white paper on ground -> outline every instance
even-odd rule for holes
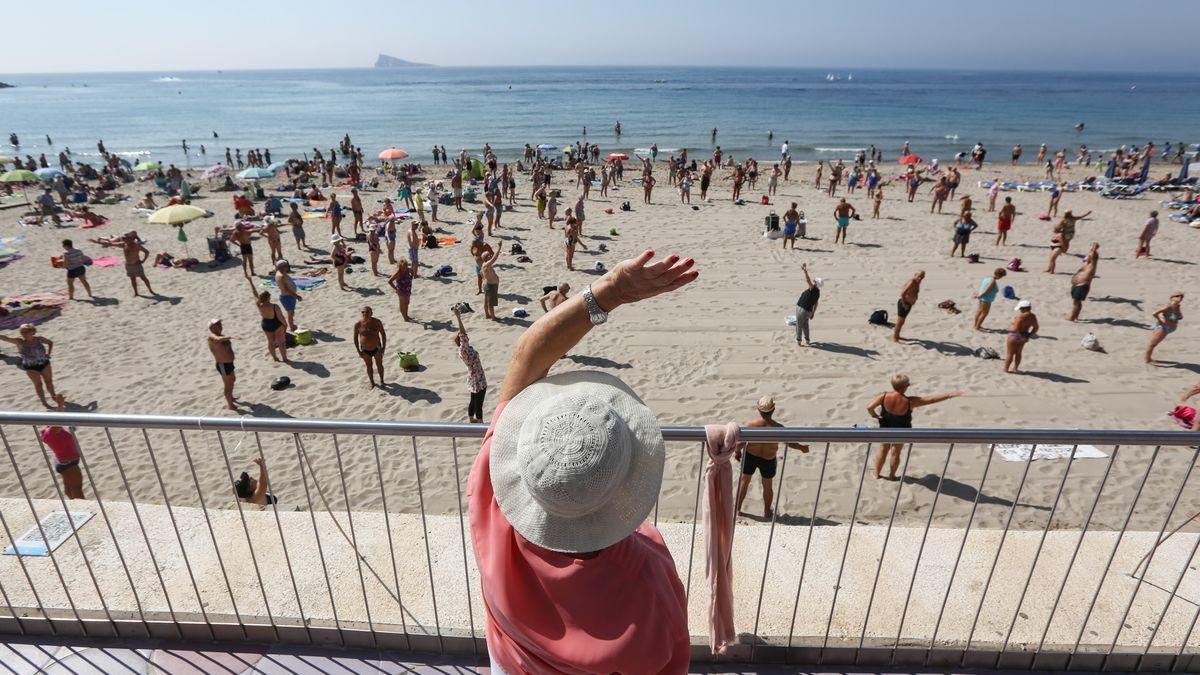
[[[41,528],[49,541],[49,545],[44,541],[38,526],[33,526],[23,535],[14,542],[14,546],[6,547],[3,553],[7,555],[46,556],[72,536],[74,530],[78,530],[94,516],[93,512],[70,512],[72,522],[68,521],[66,512],[60,511],[55,511],[48,514],[41,519]]]
[[[996,444],[995,451],[1004,461],[1023,462],[1028,460],[1031,449],[1035,447],[1035,444]],[[1036,452],[1033,457],[1034,460],[1069,459],[1072,453],[1073,446],[1069,444],[1036,444]],[[1076,459],[1103,458],[1109,456],[1094,446],[1088,445],[1078,445],[1074,455]]]

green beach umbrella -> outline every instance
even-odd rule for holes
[[[180,225],[208,216],[208,211],[191,205],[176,204],[156,210],[149,218],[147,222],[157,224]]]
[[[138,163],[134,168],[139,171],[147,171],[156,170],[161,168],[161,162],[148,162],[144,161]]]
[[[257,167],[251,167],[237,173],[235,177],[242,180],[257,180],[275,177],[275,173],[271,170]]]
[[[21,169],[16,169],[0,175],[0,182],[7,183],[18,183],[22,185],[22,192],[27,204],[29,203],[28,197],[25,191],[25,184],[40,182],[40,177],[32,171]]]

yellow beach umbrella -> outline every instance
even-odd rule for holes
[[[194,206],[181,204],[177,204],[162,208],[154,212],[148,220],[148,223],[174,225],[180,225],[208,216],[208,211]]]

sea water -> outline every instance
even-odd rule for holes
[[[270,147],[273,159],[302,156],[316,147],[324,153],[346,134],[372,158],[384,147],[401,147],[417,161],[428,161],[433,144],[445,145],[452,157],[462,148],[476,154],[486,142],[505,160],[517,157],[525,143],[566,146],[585,137],[606,152],[660,147],[660,159],[683,147],[694,157],[708,157],[716,145],[737,158],[777,159],[784,140],[796,160],[850,158],[873,142],[888,159],[895,159],[906,140],[922,158],[946,161],[980,141],[986,145],[991,160],[1007,160],[1012,145],[1022,143],[1030,159],[1040,143],[1068,148],[1071,159],[1081,143],[1102,151],[1126,144],[1200,142],[1200,74],[1041,73],[877,70],[832,73],[829,69],[630,67],[419,67],[398,69],[301,70],[0,75],[16,88],[0,90],[0,133],[17,132],[23,145],[15,150],[0,136],[0,154],[47,154],[50,159],[67,146],[77,161],[95,160],[98,139],[112,152],[199,167],[223,160],[225,148]],[[619,119],[623,133],[617,138],[612,127]],[[181,143],[186,138],[190,151],[185,158]]]

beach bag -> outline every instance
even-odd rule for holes
[[[398,363],[401,368],[407,372],[410,372],[415,370],[420,366],[417,354],[401,352],[398,355]]]
[[[886,326],[888,323],[888,311],[881,309],[876,309],[871,314],[868,320],[870,324],[875,325]]]
[[[609,208],[605,208],[604,211],[607,214],[612,215],[614,212],[612,208],[611,207]]]
[[[472,313],[473,311],[469,304],[464,302],[460,302],[452,305],[452,310],[461,313]]]
[[[519,256],[516,260],[516,262],[521,263],[533,263],[532,259],[528,256]]]
[[[945,310],[952,314],[958,314],[962,311],[958,309],[955,302],[951,300],[943,300],[938,305],[939,309]]]
[[[522,255],[526,253],[522,246],[518,243],[513,243],[510,248],[510,253],[516,255]]]
[[[1192,429],[1195,422],[1196,414],[1196,410],[1188,406],[1182,405],[1178,405],[1174,410],[1168,413],[1168,416],[1174,419],[1184,428],[1188,430]]]
[[[614,227],[615,228],[610,228],[609,233],[610,236],[618,236],[618,232],[616,228]]]
[[[296,342],[296,344],[304,346],[313,344],[314,340],[311,330],[305,329],[297,329],[294,334]]]
[[[1011,286],[1005,286],[1003,290],[1003,298],[1010,300],[1017,300],[1019,299],[1015,292],[1015,289]]]
[[[452,266],[448,264],[443,264],[436,269],[434,273],[434,277],[448,277],[454,274]]]
[[[1020,258],[1013,257],[1008,263],[1007,268],[1010,271],[1021,271],[1021,266],[1022,262]]]
[[[778,230],[780,229],[780,223],[779,216],[773,210],[769,215],[764,217],[766,229],[769,231]]]
[[[762,205],[767,205],[769,204],[769,200],[768,195],[762,195],[760,200]]]
[[[969,263],[980,263],[980,257],[978,253],[974,253],[967,256]]]
[[[270,385],[270,389],[277,391],[285,389],[291,386],[291,379],[287,376],[282,376],[275,379]]]
[[[1104,351],[1094,333],[1089,332],[1081,339],[1081,347],[1088,350],[1097,352]]]
[[[625,201],[621,204],[620,209],[623,211],[631,211],[631,206],[629,201]]]
[[[987,360],[995,359],[999,359],[1000,357],[999,353],[994,349],[989,347],[981,347],[975,350],[974,355],[979,358]]]
[[[597,261],[594,266],[594,269],[599,272],[603,272],[606,268],[603,262]]]
[[[518,318],[524,318],[528,317],[528,312],[523,308],[518,307],[512,310],[512,316]]]
[[[285,344],[287,348],[292,348],[296,346],[297,342],[295,334],[290,332],[285,332]]]
[[[436,236],[431,234],[425,236],[424,243],[425,248],[430,249],[435,249],[439,248],[439,245]]]

